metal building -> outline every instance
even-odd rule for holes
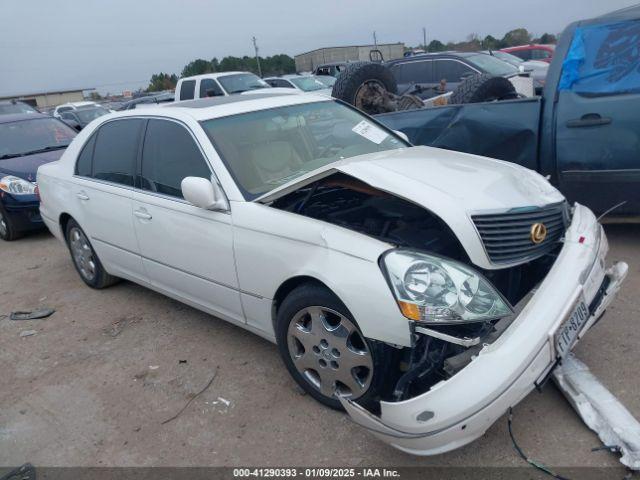
[[[313,70],[319,65],[327,63],[353,61],[366,61],[370,60],[370,51],[376,49],[381,51],[384,61],[403,57],[405,48],[404,43],[399,43],[334,47],[321,48],[297,55],[294,57],[297,72],[308,72]]]
[[[45,92],[41,92],[3,96],[0,96],[0,100],[19,100],[38,108],[44,108],[53,107],[64,103],[73,102],[77,102],[85,100],[83,93],[84,91],[93,89],[73,89],[71,90],[64,90]]]

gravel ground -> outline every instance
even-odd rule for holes
[[[0,244],[0,466],[18,465],[27,462],[48,466],[197,466],[221,465],[450,466],[524,466],[513,450],[508,434],[506,416],[496,422],[481,439],[457,451],[430,458],[411,457],[384,445],[341,414],[323,407],[297,389],[281,362],[275,346],[250,333],[127,281],[100,292],[85,287],[73,268],[66,248],[45,232],[12,243]],[[616,302],[575,351],[636,417],[640,417],[639,332],[636,323],[640,312],[640,225],[612,225],[607,227],[611,248],[611,259],[624,259],[630,264],[630,274]],[[529,456],[555,467],[619,467],[615,454],[590,451],[601,443],[582,423],[558,390],[550,383],[542,393],[532,393],[514,409],[514,432],[521,446]],[[57,313],[45,320],[16,322],[1,317],[13,311],[44,306],[55,308]],[[217,374],[210,388],[196,398],[179,417],[163,425],[212,379]],[[624,471],[620,468],[611,468],[612,478],[622,478]],[[19,337],[23,330],[37,330],[36,336]]]

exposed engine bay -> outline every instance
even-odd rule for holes
[[[471,266],[485,276],[511,304],[515,305],[525,298],[547,274],[556,258],[558,248],[546,255],[515,267],[493,270],[482,269],[472,264],[460,243],[448,226],[437,216],[420,206],[389,193],[377,189],[357,179],[341,173],[337,173],[301,188],[274,201],[272,207],[306,216],[357,231],[399,247],[410,248],[454,259]],[[510,316],[496,321],[469,323],[454,325],[435,325],[410,322],[416,330],[413,347],[400,350],[397,356],[397,376],[389,387],[387,400],[399,401],[423,393],[436,383],[451,377],[470,362],[482,345],[494,341],[514,317]]]

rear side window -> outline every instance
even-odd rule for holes
[[[135,169],[141,132],[144,121],[140,119],[127,119],[108,122],[99,128],[97,135],[93,158],[93,178],[119,183],[124,185],[133,186],[134,182]]]
[[[200,98],[203,98],[216,96],[220,96],[224,95],[223,91],[219,85],[215,80],[211,79],[202,79],[200,83]]]
[[[551,52],[547,50],[539,49],[535,49],[537,50],[532,50],[531,55],[533,60],[538,60],[547,59],[551,56]]]
[[[195,87],[195,80],[187,80],[182,83],[180,91],[180,100],[189,100],[194,99]]]
[[[143,147],[141,189],[181,198],[182,198],[181,183],[185,177],[192,176],[211,179],[211,172],[194,139],[185,127],[171,121],[151,119],[148,124]]]
[[[92,174],[92,159],[94,150],[96,135],[92,135],[86,143],[83,148],[78,158],[76,165],[76,173],[77,175],[90,177]]]

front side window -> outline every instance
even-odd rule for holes
[[[185,177],[193,176],[211,179],[211,173],[201,152],[190,133],[182,126],[172,121],[152,119],[148,122],[143,149],[140,185],[142,189],[175,197],[182,198],[181,183]]]
[[[271,88],[270,85],[256,75],[249,73],[243,73],[239,74],[234,74],[217,77],[222,86],[228,94],[240,93],[251,90],[266,88]]]
[[[130,186],[134,184],[135,169],[141,132],[144,121],[140,119],[123,119],[109,122],[100,127],[97,133],[96,144],[94,149],[92,174],[94,178]]]
[[[534,49],[536,50],[532,50],[532,59],[534,60],[538,60],[547,59],[551,57],[551,52],[545,49]]]
[[[203,121],[201,124],[246,198],[253,199],[289,181],[314,170],[337,161],[355,156],[402,148],[408,146],[388,130],[353,109],[334,101],[325,101],[269,109]]]
[[[214,80],[205,78],[200,81],[200,98],[212,97],[217,96],[223,96],[224,94],[221,88],[218,83]]]
[[[77,133],[58,119],[41,117],[30,119],[4,123],[0,123],[0,159],[24,156],[48,150],[65,149]]]
[[[186,80],[182,82],[180,92],[180,100],[189,100],[194,99],[195,89],[195,80]]]
[[[460,62],[453,60],[439,60],[434,62],[435,70],[435,76],[440,80],[445,80],[448,82],[460,82],[463,77],[477,73],[468,66]]]

